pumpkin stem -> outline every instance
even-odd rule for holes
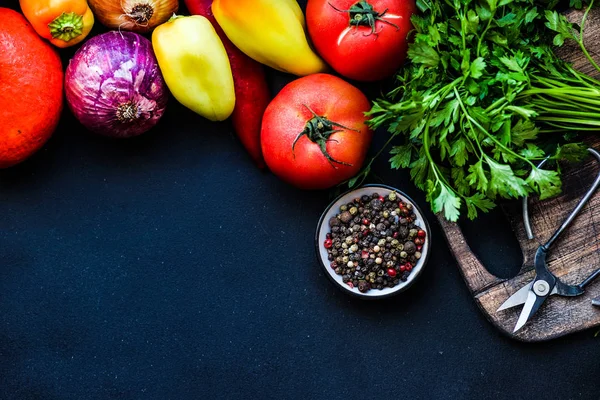
[[[327,142],[332,141],[338,142],[334,139],[329,138],[334,133],[342,131],[342,129],[334,129],[337,127],[358,132],[358,130],[346,127],[340,124],[318,115],[310,108],[304,104],[304,105],[314,116],[307,122],[303,131],[298,134],[293,143],[292,150],[295,159],[295,145],[302,136],[305,136],[314,143],[318,144],[321,151],[333,168],[338,168],[333,164],[335,163],[348,166],[353,166],[351,164],[334,159],[328,152],[326,148]]]
[[[365,36],[373,34],[377,35],[375,25],[376,21],[380,21],[383,23],[393,26],[399,31],[399,26],[384,19],[383,18],[389,9],[385,9],[382,13],[377,12],[371,4],[366,1],[362,0],[354,4],[347,10],[342,10],[329,3],[329,5],[337,11],[343,13],[348,12],[350,17],[349,26],[353,27],[365,26],[370,28],[371,32]]]
[[[48,25],[51,34],[54,39],[58,39],[67,42],[81,35],[83,28],[83,16],[77,14],[73,12],[67,13],[64,12],[51,22]]]

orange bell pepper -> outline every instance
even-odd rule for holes
[[[24,15],[37,33],[42,37],[48,40],[54,45],[60,48],[64,48],[72,46],[82,41],[90,32],[94,24],[94,17],[92,12],[88,5],[86,0],[20,0],[20,5]]]

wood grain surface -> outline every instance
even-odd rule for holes
[[[530,342],[548,340],[600,325],[600,307],[594,307],[591,302],[594,297],[600,296],[600,278],[589,285],[582,296],[570,298],[551,296],[526,325],[517,334],[512,333],[522,307],[496,312],[500,305],[511,295],[535,277],[532,262],[538,246],[546,242],[574,208],[600,171],[600,166],[592,156],[586,162],[563,172],[563,193],[558,197],[543,201],[529,198],[529,210],[534,239],[529,240],[526,234],[520,207],[503,208],[523,252],[523,265],[517,276],[508,280],[501,279],[489,273],[468,245],[458,224],[449,222],[440,215],[437,216],[450,248],[469,289],[478,305],[490,322],[508,336],[518,340]],[[600,266],[600,190],[598,190],[579,215],[554,244],[548,256],[549,269],[566,284],[578,284]],[[584,40],[590,54],[598,62],[600,58],[600,9],[594,9],[590,14],[585,29]],[[599,73],[588,63],[577,45],[565,45],[559,52],[561,57],[573,63],[574,67],[597,78]],[[579,11],[569,11],[566,16],[573,22],[579,22],[583,13]],[[600,151],[600,140],[590,135],[588,145]]]

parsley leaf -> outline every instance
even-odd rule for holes
[[[460,214],[459,210],[461,205],[461,200],[454,192],[451,188],[444,184],[440,184],[433,200],[433,204],[432,211],[435,213],[443,212],[446,219],[453,221],[457,221]],[[429,181],[430,185],[431,187],[431,181]]]
[[[576,70],[556,55],[554,46],[563,44],[565,40],[575,40],[593,67],[600,71],[600,67],[589,55],[582,40],[579,26],[570,23],[557,8],[558,0],[533,0],[416,0],[420,13],[411,18],[414,29],[408,52],[409,63],[396,73],[396,87],[388,94],[373,102],[372,109],[367,113],[369,125],[374,128],[383,127],[391,134],[390,140],[399,135],[405,144],[391,147],[389,162],[392,169],[409,168],[411,179],[418,188],[424,191],[433,211],[454,222],[465,208],[469,219],[494,208],[498,199],[515,199],[536,192],[544,199],[558,194],[561,188],[559,163],[548,163],[543,170],[536,165],[543,159],[571,161],[580,160],[586,152],[584,146],[565,131],[585,132],[600,128],[600,82]],[[582,7],[581,0],[570,0],[572,6]]]
[[[546,170],[535,167],[533,167],[530,174],[526,180],[526,182],[540,193],[540,198],[541,200],[558,195],[561,191],[561,182],[557,172],[556,171]]]
[[[429,67],[433,67],[437,66],[440,60],[437,52],[429,45],[425,43],[418,43],[411,47],[408,51],[408,56],[414,63],[418,64],[422,64]]]
[[[486,66],[485,60],[481,57],[478,57],[471,63],[470,68],[470,75],[471,77],[476,79],[480,78],[483,74]]]
[[[400,146],[395,146],[391,149],[390,153],[394,156],[390,158],[391,168],[395,169],[406,168],[410,165],[412,153],[412,147],[408,144]]]
[[[525,181],[515,175],[512,169],[509,165],[500,163],[495,161],[490,157],[486,157],[485,159],[490,169],[490,173],[491,179],[489,185],[489,190],[494,198],[496,194],[506,198],[514,197],[515,198],[527,195],[527,191],[525,188]]]

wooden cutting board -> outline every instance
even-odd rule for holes
[[[438,218],[450,248],[457,261],[460,270],[479,307],[494,326],[510,337],[519,340],[529,342],[549,340],[571,333],[600,326],[600,307],[594,307],[591,303],[593,298],[600,296],[600,278],[587,287],[583,296],[571,298],[551,296],[526,325],[517,334],[512,333],[522,307],[496,312],[499,306],[511,295],[536,276],[532,264],[537,247],[546,242],[574,208],[600,171],[600,166],[591,155],[587,162],[563,173],[563,194],[553,199],[540,202],[536,199],[529,199],[529,210],[534,239],[529,240],[526,234],[520,207],[503,209],[517,238],[523,253],[523,266],[516,277],[507,280],[491,275],[470,248],[458,224],[449,222],[438,214]],[[582,211],[552,247],[548,257],[548,264],[551,271],[566,284],[578,284],[600,266],[600,188]],[[585,41],[587,49],[596,60],[600,60],[600,8],[591,12],[586,24]],[[576,46],[568,46],[560,50],[561,57],[572,62],[575,67],[581,71],[598,76]],[[590,136],[589,145],[600,151],[600,132]],[[577,10],[567,13],[569,19],[574,22],[580,21],[582,13]]]

